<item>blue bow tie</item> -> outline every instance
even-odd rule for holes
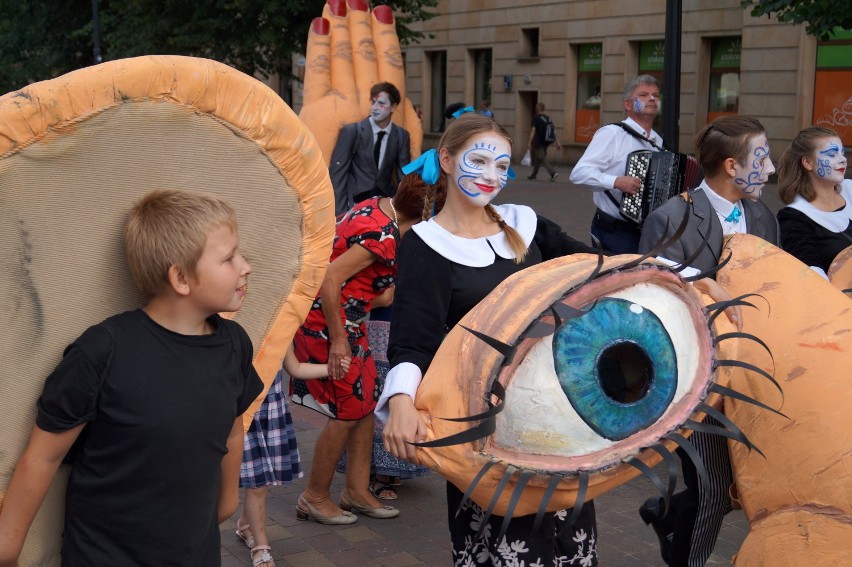
[[[731,213],[724,220],[731,223],[737,223],[741,216],[741,212],[738,207],[735,206]]]

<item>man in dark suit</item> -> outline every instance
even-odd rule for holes
[[[410,162],[410,139],[407,131],[391,122],[392,115],[401,101],[400,91],[392,83],[384,82],[371,87],[371,115],[363,121],[346,125],[341,129],[331,158],[329,171],[335,194],[335,210],[338,215],[350,209],[354,204],[374,196],[392,197],[402,176],[401,167]]]
[[[659,253],[661,257],[680,263],[699,253],[689,265],[701,271],[712,270],[723,256],[723,237],[730,234],[747,233],[760,237],[775,245],[779,246],[779,231],[775,217],[764,203],[759,200],[764,185],[775,170],[770,158],[765,130],[757,119],[746,116],[727,116],[718,118],[701,130],[696,137],[696,156],[706,176],[701,185],[689,193],[690,200],[675,196],[650,214],[643,225],[639,246],[639,253],[646,253],[665,235],[672,236],[688,213],[685,231],[678,240]],[[663,558],[671,566],[703,566],[712,552],[725,514],[732,509],[728,491],[733,481],[726,441],[722,436],[696,431],[690,438],[702,459],[709,475],[708,490],[704,489],[698,481],[696,470],[690,459],[681,454],[685,490],[672,498],[669,513],[663,518],[660,498],[650,498],[639,510],[645,523],[651,523],[660,539]],[[707,417],[704,422],[722,427],[718,421]]]

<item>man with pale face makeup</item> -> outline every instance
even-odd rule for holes
[[[410,162],[410,137],[405,129],[392,123],[391,118],[401,99],[399,91],[393,84],[385,82],[374,85],[371,89],[371,105],[370,116],[362,121],[344,126],[341,130],[331,157],[329,171],[335,194],[335,210],[338,215],[344,213],[357,203],[374,196],[391,197],[395,194],[397,184],[402,177],[401,167]]]
[[[636,253],[641,229],[634,223],[625,220],[619,213],[619,206],[623,194],[634,194],[640,186],[641,179],[624,174],[629,153],[638,150],[655,150],[664,145],[660,135],[653,130],[653,122],[660,110],[660,89],[657,79],[649,75],[640,75],[631,80],[624,89],[623,105],[627,118],[620,123],[606,125],[598,130],[581,158],[572,171],[570,181],[593,190],[593,200],[597,208],[591,227],[592,234],[600,240],[605,250],[617,254]]]
[[[677,195],[649,214],[642,227],[639,253],[648,252],[662,237],[671,237],[681,224],[687,212],[687,224],[681,237],[658,254],[664,258],[680,264],[699,252],[689,265],[703,272],[714,268],[723,257],[723,236],[738,233],[749,233],[779,246],[779,227],[772,212],[759,200],[764,186],[775,169],[772,163],[765,129],[757,119],[746,116],[727,116],[718,118],[699,132],[695,140],[696,156],[706,176],[701,185],[689,192],[689,200]],[[725,437],[697,431],[689,438],[704,461],[709,479],[707,490],[700,484],[694,466],[689,458],[681,459],[686,490],[673,496],[668,514],[664,516],[660,498],[651,498],[639,509],[644,522],[652,524],[661,542],[661,553],[665,561],[672,566],[703,566],[711,554],[725,514],[731,510],[729,490],[733,480]],[[708,416],[704,422],[723,428],[720,422]]]

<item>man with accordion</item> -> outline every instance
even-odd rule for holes
[[[591,233],[600,240],[605,250],[614,254],[637,253],[639,243],[641,224],[634,219],[626,218],[622,215],[621,204],[623,195],[635,195],[645,181],[638,176],[626,174],[629,154],[638,150],[660,150],[663,145],[662,137],[653,130],[653,122],[660,109],[660,88],[656,78],[649,75],[638,75],[625,86],[623,103],[627,118],[619,123],[607,125],[598,130],[571,174],[570,179],[573,183],[587,187],[593,191],[593,199],[597,208],[591,226]]]

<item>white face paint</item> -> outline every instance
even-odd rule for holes
[[[632,101],[633,112],[641,117],[645,117],[652,118],[656,116],[660,110],[661,104],[659,88],[653,85],[644,85],[640,84],[633,92]]]
[[[844,180],[847,163],[844,146],[841,140],[837,137],[829,137],[817,140],[815,155],[812,157],[813,161],[813,167],[812,171],[818,178],[830,181],[835,185],[839,184]]]
[[[452,174],[454,183],[465,197],[478,206],[484,207],[500,192],[507,183],[510,164],[511,147],[508,141],[496,133],[490,132],[476,135],[468,139],[463,147],[453,158],[453,165]]]
[[[767,138],[765,134],[760,134],[751,138],[749,145],[749,151],[744,165],[736,163],[734,167],[735,171],[734,183],[741,193],[742,197],[756,200],[760,198],[764,186],[767,182],[770,175],[776,171],[771,160]]]
[[[384,92],[380,92],[375,98],[371,99],[371,116],[378,124],[386,123],[389,119],[393,111],[394,107],[391,102],[389,96]]]

